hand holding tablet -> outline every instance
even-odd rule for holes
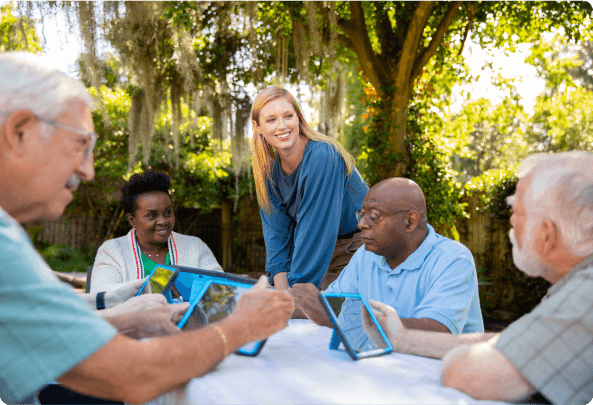
[[[256,356],[261,350],[267,337],[271,334],[286,327],[290,315],[294,309],[292,298],[288,292],[270,289],[265,276],[258,281],[229,274],[204,270],[185,268],[174,266],[177,270],[193,274],[195,278],[190,299],[190,307],[177,326],[184,330],[193,330],[229,317],[240,320],[243,325],[242,332],[248,338],[249,342],[237,350],[237,354]],[[175,274],[162,292],[166,293],[176,278]]]
[[[340,348],[341,344],[353,360],[376,356],[391,353],[392,347],[381,327],[368,304],[359,294],[326,294],[319,292],[319,299],[331,322],[334,329],[330,343],[330,349],[336,350]]]

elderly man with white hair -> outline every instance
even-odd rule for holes
[[[92,99],[82,84],[58,71],[45,68],[41,59],[32,55],[16,53],[5,53],[0,55],[0,399],[6,403],[34,403],[36,394],[48,382],[57,381],[66,387],[82,394],[134,403],[145,402],[211,370],[228,355],[249,342],[263,339],[286,326],[294,307],[292,298],[288,292],[269,289],[264,276],[254,288],[240,296],[233,313],[229,317],[197,330],[143,341],[135,340],[123,335],[99,316],[68,286],[59,282],[34,248],[20,224],[40,219],[56,219],[62,214],[80,180],[93,180],[93,147],[97,138],[91,116]]]
[[[511,324],[501,333],[454,335],[417,331],[405,328],[393,308],[378,302],[371,303],[395,350],[401,352],[442,359],[441,376],[444,385],[459,389],[478,399],[519,401],[537,392],[553,403],[587,404],[593,397],[593,155],[585,152],[565,152],[557,154],[543,154],[531,156],[520,165],[518,182],[515,195],[507,199],[512,208],[510,237],[513,245],[513,259],[518,268],[529,275],[542,277],[553,284],[540,304],[530,312]],[[370,330],[368,319],[364,326]]]

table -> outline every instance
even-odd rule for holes
[[[440,360],[431,359],[397,353],[354,361],[342,350],[329,350],[329,343],[332,332],[330,328],[320,327],[307,320],[291,320],[287,328],[270,337],[259,355],[253,358],[232,354],[208,375],[191,380],[186,386],[184,402],[190,404],[214,403],[219,404],[306,404],[337,403],[341,404],[356,403],[390,404],[399,403],[470,404],[500,404],[500,402],[478,401],[454,389],[443,387],[440,383],[438,371]]]

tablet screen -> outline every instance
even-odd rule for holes
[[[190,316],[185,324],[182,328],[184,330],[191,330],[215,322],[224,318],[231,314],[239,298],[249,288],[238,286],[234,286],[212,283],[207,289],[200,301],[194,308]]]
[[[152,274],[151,275],[149,280],[152,292],[153,293],[162,293],[163,290],[172,276],[174,275],[175,271],[171,269],[162,267],[156,266]],[[172,290],[173,298],[176,298],[173,289]]]
[[[360,298],[352,297],[343,297],[325,296],[338,321],[338,325],[348,341],[351,347],[355,352],[360,353],[381,349],[385,349],[388,345],[380,334],[375,330],[368,331],[374,335],[370,337],[363,327],[361,305],[366,305]]]

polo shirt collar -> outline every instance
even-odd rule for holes
[[[395,274],[400,274],[404,270],[410,271],[419,270],[422,266],[426,258],[430,253],[437,240],[437,236],[433,227],[429,224],[427,224],[428,234],[422,243],[406,260],[394,269],[390,270]],[[390,267],[385,257],[381,256],[381,263],[389,269]]]

